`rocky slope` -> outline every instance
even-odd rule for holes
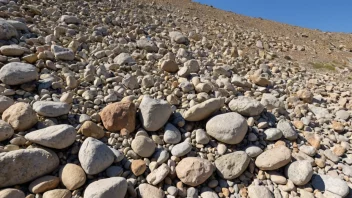
[[[187,1],[88,1],[16,1],[0,0],[0,114],[0,198],[72,198],[123,198],[131,197],[154,198],[172,197],[203,198],[229,197],[272,198],[303,197],[308,198],[352,197],[352,185],[351,114],[352,110],[351,85],[348,80],[350,69],[348,62],[350,35],[333,33],[329,34],[258,19],[251,19]],[[339,47],[330,48],[331,43]]]

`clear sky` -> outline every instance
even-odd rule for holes
[[[252,17],[261,17],[261,18],[298,26],[325,31],[338,32],[352,33],[352,0],[192,0],[204,4],[211,5],[216,8]]]

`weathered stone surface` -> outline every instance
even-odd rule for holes
[[[6,122],[2,120],[0,120],[0,141],[2,141],[8,139],[12,137],[14,133],[14,131],[10,124],[9,124]]]
[[[293,140],[297,139],[298,133],[297,135],[297,131],[296,131],[291,123],[292,122],[290,122],[286,120],[280,120],[277,125],[277,129],[279,129],[282,133],[285,138],[289,140]]]
[[[252,185],[248,187],[248,196],[251,198],[274,198],[274,196],[269,190],[269,189],[264,186],[256,186]]]
[[[214,170],[214,166],[208,160],[197,157],[186,157],[179,162],[176,167],[176,173],[178,178],[184,183],[190,186],[197,186],[205,182],[212,174]]]
[[[156,146],[152,139],[148,138],[150,137],[140,136],[136,136],[134,140],[132,141],[131,146],[131,147],[135,153],[142,157],[149,157],[154,153]]]
[[[188,121],[200,121],[207,118],[213,113],[220,109],[220,108],[224,106],[224,104],[225,100],[222,98],[212,98],[214,99],[209,99],[199,104],[193,106],[184,113],[184,119]]]
[[[258,101],[254,99],[246,97],[238,97],[237,99],[233,99],[229,104],[229,108],[233,111],[238,113],[244,116],[256,116],[260,114],[264,110],[264,106]]]
[[[2,113],[8,108],[12,105],[14,104],[14,100],[8,97],[1,95],[0,96],[0,113]]]
[[[153,41],[150,40],[146,38],[141,38],[143,39],[137,40],[136,44],[137,42],[137,47],[145,50],[148,52],[158,52],[158,48]]]
[[[29,104],[21,102],[20,102],[11,106],[4,111],[2,115],[2,120],[3,120],[10,124],[14,130],[19,131],[24,131],[31,128],[33,126],[37,123],[38,119],[36,114]]]
[[[249,164],[250,160],[249,156],[243,151],[235,151],[237,152],[230,153],[222,156],[215,160],[215,165],[219,176],[225,179],[230,180],[234,179],[240,176],[247,168]]]
[[[161,166],[151,172],[146,178],[147,182],[153,185],[157,185],[158,184],[165,179],[165,177],[169,174],[170,170],[170,166],[169,168],[166,164],[162,164]]]
[[[128,102],[117,102],[107,105],[100,113],[100,114],[104,127],[109,131],[114,132],[119,131],[124,128],[128,130],[129,132],[133,132],[135,129],[136,109],[134,103]]]
[[[113,163],[114,159],[114,155],[110,148],[102,142],[93,138],[89,137],[83,142],[83,143],[79,151],[78,157],[82,167],[87,174],[92,174],[90,175],[96,174],[101,172],[111,165]]]
[[[255,162],[256,166],[262,170],[275,170],[284,166],[290,162],[291,160],[291,150],[284,146],[278,146],[276,147],[265,151],[257,157]]]
[[[287,173],[288,179],[289,179],[296,185],[303,185],[307,184],[310,180],[313,174],[313,170],[312,166],[310,162],[306,160],[302,160],[300,161],[296,161],[287,166]]]
[[[43,198],[59,198],[57,197],[64,198],[71,198],[72,196],[71,197],[71,192],[69,190],[65,189],[56,189],[48,191],[43,194]]]
[[[133,160],[131,164],[131,171],[132,171],[134,175],[138,176],[143,174],[145,171],[147,167],[145,161],[143,160]]]
[[[60,124],[62,125],[58,125],[50,126],[46,128],[34,131],[29,133],[25,135],[25,138],[30,141],[50,148],[61,149],[65,148],[73,144],[76,138],[76,130],[70,125],[64,124]]]
[[[4,84],[11,85],[17,85],[29,82],[37,79],[38,77],[38,73],[36,67],[30,64],[24,63],[14,62],[4,65],[0,70],[0,79]]]
[[[311,182],[314,189],[318,189],[318,190],[332,193],[334,196],[338,196],[343,197],[347,196],[349,192],[349,187],[346,182],[338,178],[326,175],[324,175],[314,174]]]
[[[108,198],[112,197],[117,198],[124,198],[127,191],[127,182],[125,178],[119,177],[111,177],[113,178],[101,179],[92,183],[88,185],[84,193],[84,198]]]
[[[8,152],[0,154],[0,176],[0,187],[5,187],[14,185],[21,184],[28,182],[36,178],[52,172],[58,167],[59,163],[59,158],[54,152],[47,150],[36,148],[31,149],[25,149],[13,151]]]
[[[149,184],[143,183],[144,184],[140,184],[138,189],[138,193],[141,198],[151,198],[149,197],[158,198],[164,198],[165,195],[163,190],[157,188]]]
[[[33,109],[40,115],[48,117],[56,117],[70,113],[69,112],[71,107],[72,106],[68,104],[63,102],[45,101],[38,101],[33,104]]]
[[[12,38],[13,37],[17,37],[18,35],[16,30],[15,27],[14,27],[9,23],[5,20],[0,20],[0,40],[8,40]]]
[[[156,131],[158,130],[166,123],[170,116],[172,112],[171,105],[166,102],[167,101],[154,99],[149,96],[145,95],[143,98],[141,103],[139,107],[140,111],[139,117],[142,123],[144,128],[148,131]]]
[[[7,188],[0,191],[0,197],[3,198],[25,198],[25,194],[20,190],[13,188]]]
[[[206,132],[211,136],[219,141],[229,144],[237,144],[241,142],[247,133],[248,127],[247,121],[239,114],[234,112],[229,112],[231,113],[227,113],[215,116],[208,121],[206,125]]]

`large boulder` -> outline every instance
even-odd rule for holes
[[[225,102],[224,98],[212,98],[214,99],[209,99],[199,104],[193,106],[189,109],[183,114],[184,119],[188,121],[200,121],[207,118],[213,113],[217,111],[222,107],[224,106],[224,102]]]
[[[228,113],[217,115],[212,118],[207,122],[206,127],[206,132],[211,136],[219,141],[229,144],[237,144],[241,142],[247,133],[248,127],[247,121],[240,114],[233,112],[229,112],[231,113]]]
[[[31,128],[33,126],[37,123],[38,119],[36,113],[29,104],[21,102],[20,102],[11,106],[4,111],[2,115],[2,120],[3,120],[10,124],[14,130],[19,131],[24,131]]]
[[[38,77],[38,72],[35,66],[34,66],[30,64],[17,62],[12,62],[3,66],[0,70],[0,79],[4,84],[9,85],[17,85],[29,82],[37,79]]]
[[[50,126],[46,128],[34,131],[29,133],[25,135],[25,138],[30,141],[44,146],[56,149],[61,149],[66,148],[73,144],[76,138],[76,133],[77,135],[75,128],[70,125],[64,124],[60,124],[62,125],[58,125]]]
[[[163,100],[154,99],[149,96],[145,95],[143,98],[141,103],[139,107],[140,111],[140,112],[139,116],[143,126],[147,131],[156,131],[160,129],[168,120],[172,112],[172,110],[171,106],[167,101]]]
[[[52,172],[59,166],[59,158],[53,151],[36,148],[32,149],[24,149],[7,152],[0,154],[0,187],[4,187],[11,186],[28,182],[36,178]]]
[[[212,174],[214,170],[214,167],[210,161],[197,157],[186,157],[179,162],[176,167],[176,172],[177,176],[183,183],[188,185],[191,186],[197,186],[205,182]]]
[[[101,118],[104,126],[108,131],[114,132],[119,131],[124,128],[128,130],[129,132],[133,132],[135,129],[136,109],[134,103],[125,101],[127,102],[118,102],[107,105],[100,113]]]

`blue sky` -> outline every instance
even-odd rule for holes
[[[212,0],[192,0],[200,3],[210,5],[223,10],[230,11],[240,14],[253,17],[262,17],[262,18],[293,25],[314,29],[319,29],[323,31],[340,32],[352,33],[352,0],[286,0]]]

